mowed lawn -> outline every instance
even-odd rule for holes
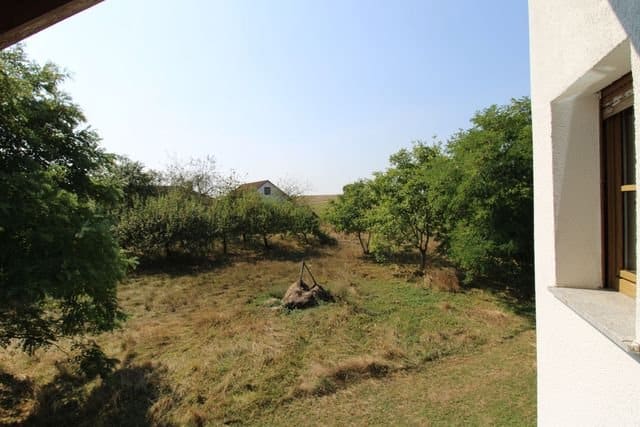
[[[39,351],[30,359],[14,348],[0,352],[0,423],[39,425],[287,425],[534,425],[536,421],[535,384],[535,327],[530,312],[501,292],[469,287],[456,293],[427,289],[409,266],[381,265],[359,258],[357,242],[342,239],[337,246],[306,250],[282,247],[265,254],[237,253],[228,261],[214,266],[180,272],[139,273],[120,287],[119,298],[129,318],[120,330],[96,337],[108,356],[119,360],[112,376],[89,380],[76,373],[63,352],[55,348]],[[299,272],[299,260],[306,259],[317,280],[336,295],[338,301],[302,311],[278,310],[277,301]]]

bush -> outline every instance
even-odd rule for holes
[[[490,107],[476,114],[472,120],[473,127],[454,136],[448,144],[449,162],[448,173],[443,177],[453,185],[453,194],[449,196],[445,212],[449,220],[449,226],[441,241],[448,256],[467,273],[467,281],[479,276],[531,273],[533,263],[533,192],[532,177],[533,173],[532,154],[531,112],[529,98],[514,99],[509,105]]]
[[[168,257],[179,254],[191,256],[202,256],[210,253],[216,233],[217,228],[210,200],[205,200],[203,196],[187,193],[183,191],[175,190],[164,195],[143,201],[137,200],[132,209],[124,212],[117,227],[117,234],[123,246],[142,258]]]
[[[282,213],[285,217],[282,222],[287,225],[288,232],[296,236],[305,243],[309,244],[309,237],[313,236],[321,240],[326,236],[322,231],[320,227],[320,220],[318,216],[309,206],[298,204],[294,202],[287,202],[283,206]]]

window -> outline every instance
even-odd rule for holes
[[[634,251],[636,234],[632,207],[635,195],[635,161],[634,126],[634,97],[631,70],[631,46],[626,42],[618,46],[550,101],[550,128],[545,114],[534,115],[534,129],[538,128],[538,136],[534,130],[534,148],[537,152],[536,177],[538,211],[536,218],[536,278],[537,286],[547,283],[551,294],[632,357],[640,361],[640,318],[637,314],[638,301],[628,295],[637,292]],[[538,87],[538,103],[546,92]],[[552,144],[544,145],[547,137]]]
[[[602,136],[602,168],[603,214],[604,279],[606,287],[612,288],[631,296],[635,296],[636,286],[636,181],[633,93],[631,73],[601,91]]]
[[[271,193],[271,187],[265,186],[263,190],[263,194],[266,195],[270,195]]]

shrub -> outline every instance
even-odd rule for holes
[[[214,221],[215,217],[209,200],[204,200],[205,197],[176,190],[155,198],[148,198],[145,202],[138,200],[132,208],[124,212],[117,227],[117,233],[123,246],[142,258],[168,257],[179,254],[194,256],[200,256],[208,254],[211,249],[217,228]]]

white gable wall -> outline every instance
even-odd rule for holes
[[[640,421],[640,364],[553,296],[548,288],[552,286],[594,288],[602,287],[602,270],[599,137],[599,102],[597,92],[629,71],[633,72],[636,106],[640,103],[640,58],[637,53],[640,40],[640,2],[635,0],[529,0],[534,154],[535,242],[538,373],[538,412],[540,425],[638,425]],[[637,302],[636,331],[640,331],[640,306]],[[640,141],[640,126],[636,125],[636,141]],[[636,124],[640,115],[636,109]]]
[[[262,195],[266,197],[270,197],[282,199],[286,196],[284,192],[283,192],[277,187],[272,183],[269,181],[267,181],[259,187],[257,191]],[[265,194],[265,189],[266,187],[270,188],[270,194]]]

